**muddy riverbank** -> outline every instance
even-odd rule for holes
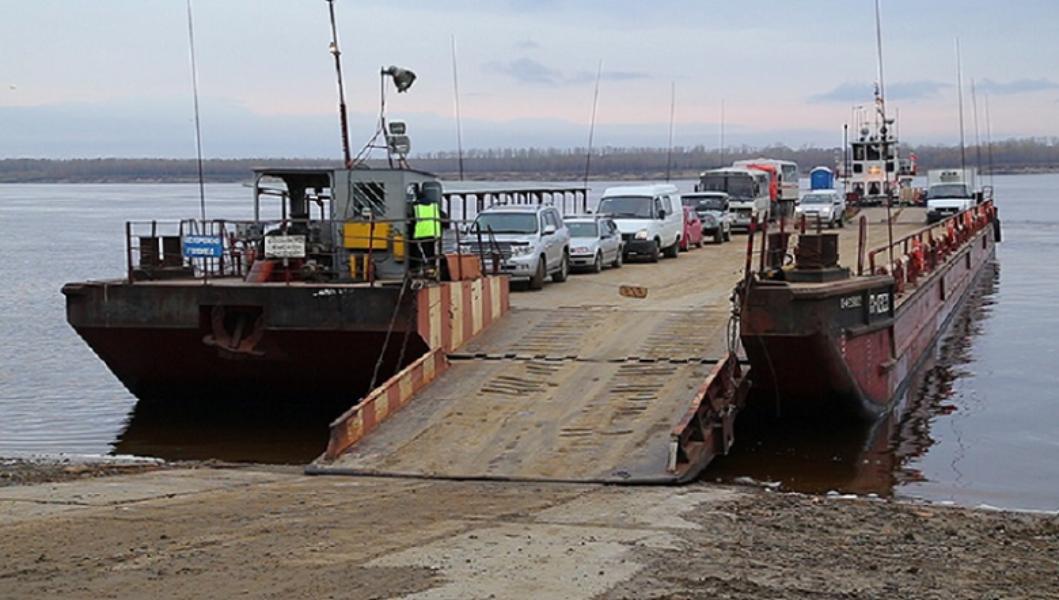
[[[863,499],[776,493],[748,487],[701,484],[676,488],[632,488],[304,476],[294,468],[253,467],[168,470],[0,488],[0,585],[6,597],[138,597],[389,598],[696,598],[830,597],[835,598],[1054,598],[1059,568],[1059,516],[998,512]]]

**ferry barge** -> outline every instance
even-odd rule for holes
[[[459,246],[460,221],[447,215],[467,215],[490,203],[586,202],[582,188],[461,189],[446,193],[434,175],[411,169],[265,169],[254,171],[253,218],[246,220],[201,220],[130,222],[125,225],[127,272],[123,279],[66,283],[67,321],[131,392],[140,399],[177,402],[249,399],[254,401],[347,402],[433,351],[452,350],[507,312],[508,279],[485,268],[498,262],[484,250],[477,255],[443,253]],[[430,263],[417,265],[409,240],[409,202],[422,195],[433,195],[441,204],[444,228]],[[262,219],[262,213],[279,213],[279,219]]]
[[[870,252],[866,249],[868,219],[861,215],[856,271],[838,265],[838,234],[806,233],[799,235],[793,267],[783,267],[789,233],[763,233],[761,270],[748,273],[738,290],[740,313],[740,336],[751,366],[753,385],[775,401],[781,414],[852,417],[871,420],[893,408],[906,391],[912,376],[932,351],[973,286],[994,259],[1000,232],[995,206],[991,198],[963,212],[909,234]]]

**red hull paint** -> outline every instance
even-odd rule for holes
[[[469,281],[448,282],[400,294],[400,288],[314,285],[204,285],[200,282],[158,285],[119,282],[70,284],[66,286],[68,322],[131,392],[140,399],[179,402],[224,400],[349,403],[368,394],[379,355],[386,348],[375,382],[379,384],[432,349],[448,351],[472,337],[508,311],[507,278],[487,277]],[[394,329],[387,342],[386,330],[392,321]]]
[[[741,337],[751,364],[753,383],[775,397],[782,413],[842,413],[870,419],[886,411],[903,394],[912,375],[928,355],[985,268],[995,256],[994,232],[990,226],[977,232],[905,296],[894,308],[895,282],[888,276],[856,277],[829,284],[790,284],[782,282],[756,282],[751,286],[741,323]]]

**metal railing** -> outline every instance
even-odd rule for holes
[[[891,275],[894,279],[897,294],[903,294],[908,285],[916,286],[919,279],[933,271],[983,229],[991,227],[996,217],[996,209],[990,194],[988,199],[971,208],[913,232],[868,252],[867,257],[870,274]],[[887,257],[882,264],[877,264],[877,256],[885,253]],[[863,275],[863,265],[859,265],[858,274]],[[866,221],[862,216],[861,227],[866,227]],[[862,235],[861,242],[863,255],[863,246],[866,236]]]
[[[127,221],[125,225],[127,277],[129,281],[180,278],[203,279],[233,277],[246,279],[257,261],[275,258],[265,255],[265,237],[272,235],[301,235],[305,237],[305,256],[284,261],[283,272],[289,282],[292,268],[305,270],[312,266],[311,274],[323,280],[350,280],[348,265],[340,264],[340,248],[361,248],[348,254],[366,257],[367,266],[362,280],[374,285],[378,279],[375,269],[381,261],[399,255],[405,266],[404,276],[441,279],[444,255],[456,255],[458,268],[463,269],[463,257],[469,254],[478,257],[481,272],[500,273],[503,258],[500,246],[491,230],[479,231],[466,221],[442,219],[440,237],[417,240],[411,234],[415,219],[384,219],[339,221],[303,219],[259,220],[186,220]],[[188,236],[202,236],[219,240],[220,251],[210,256],[190,257],[185,254],[184,243]],[[355,231],[366,230],[366,234],[347,233],[346,223],[361,225]],[[468,236],[477,242],[468,253]]]

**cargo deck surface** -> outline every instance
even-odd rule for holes
[[[337,459],[316,461],[308,470],[315,473],[390,475],[441,478],[637,482],[664,482],[682,479],[670,471],[672,431],[688,411],[712,368],[728,354],[729,296],[742,271],[746,248],[744,237],[736,237],[731,244],[707,247],[658,264],[634,264],[593,276],[572,276],[568,283],[549,285],[543,292],[511,294],[512,312],[449,357],[448,369]],[[855,262],[856,229],[847,226],[842,235],[843,265]],[[617,291],[622,283],[648,288],[647,299],[623,298]],[[913,229],[921,223],[922,211],[907,211],[894,230]],[[875,223],[884,211],[867,211],[872,219],[871,242],[885,239],[885,227]]]

